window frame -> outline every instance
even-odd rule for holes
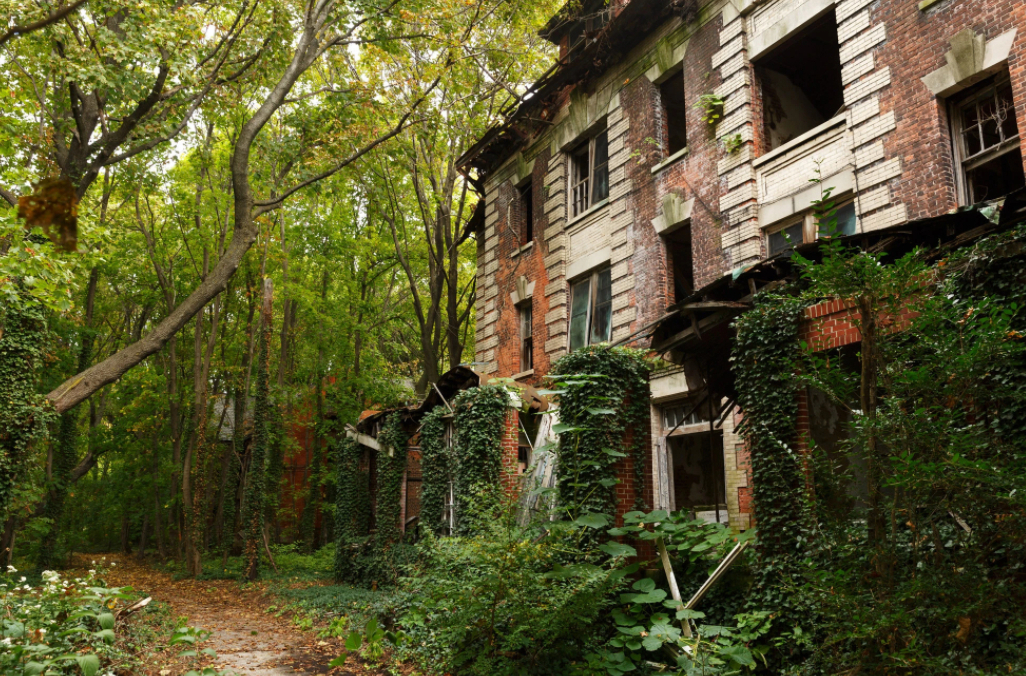
[[[609,171],[608,128],[604,122],[567,153],[570,166],[569,179],[570,213],[572,218],[576,218],[604,200],[608,199],[609,191]],[[600,197],[595,194],[596,183],[595,178],[599,170],[605,171],[605,193]],[[596,159],[599,140],[605,138],[605,161],[596,165]]]
[[[995,101],[995,108],[999,106],[998,91],[1005,86],[1011,86],[1010,73],[1006,70],[950,98],[948,104],[953,155],[956,169],[956,186],[960,203],[965,206],[980,202],[974,194],[969,176],[970,172],[1007,154],[1021,149],[1022,131],[1018,129],[1015,109],[1014,98],[1010,109],[1017,133],[1013,136],[1006,138],[1002,123],[996,126],[1000,139],[997,144],[983,148],[983,122],[979,107],[982,101],[989,98]],[[974,126],[980,135],[979,141],[982,149],[977,153],[970,155],[966,146],[966,135],[965,112],[970,105],[976,106],[978,120]]]
[[[517,192],[517,199],[519,214],[519,230],[518,234],[520,247],[534,241],[533,185],[533,179],[529,179],[516,188]]]
[[[570,299],[568,323],[568,350],[571,351],[592,345],[610,341],[612,334],[612,288],[611,267],[607,265],[596,269],[570,282]],[[578,294],[586,282],[587,304],[584,317],[584,343],[575,346],[573,341],[574,331],[574,302]],[[608,319],[604,338],[594,339],[594,322],[599,308],[609,305],[606,311]],[[599,303],[598,298],[599,284],[603,275],[609,275],[609,298]]]
[[[688,129],[686,112],[688,108],[687,86],[685,87],[683,66],[674,69],[670,75],[657,84],[660,108],[665,125],[665,137],[663,145],[663,158],[666,160],[687,150],[688,146]],[[672,83],[676,83],[681,89],[680,93],[684,106],[684,115],[681,121],[683,128],[683,144],[678,148],[674,148],[671,144],[671,140],[674,135],[671,131],[671,119],[670,112],[667,102],[667,94],[666,87]]]
[[[533,370],[533,303],[529,298],[526,302],[522,303],[517,306],[518,329],[520,353],[520,372],[524,372]]]
[[[807,244],[820,240],[819,225],[813,208],[795,216],[783,220],[779,223],[765,229],[767,257],[771,257],[800,245]],[[788,247],[780,249],[775,252],[771,250],[770,237],[799,224],[802,224],[802,241],[791,243]],[[859,218],[855,195],[849,194],[837,199],[834,204],[835,213],[844,207],[855,206],[855,221],[856,235],[858,231]]]

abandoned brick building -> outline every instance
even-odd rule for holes
[[[538,386],[558,358],[584,345],[607,342],[649,348],[678,366],[652,376],[651,501],[658,507],[690,510],[744,529],[750,525],[751,511],[744,448],[733,430],[740,414],[726,393],[731,321],[773,270],[772,261],[820,237],[811,210],[824,185],[830,187],[839,207],[837,235],[860,236],[884,244],[913,229],[920,239],[951,234],[938,218],[966,205],[996,200],[1025,184],[1021,131],[1026,128],[1026,2],[1013,0],[612,0],[609,4],[585,1],[551,19],[542,35],[559,46],[559,63],[534,86],[506,122],[490,131],[460,162],[483,191],[484,219],[478,235],[477,371]],[[841,306],[810,308],[805,335],[835,347],[859,341]]]

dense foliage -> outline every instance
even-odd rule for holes
[[[421,422],[420,442],[422,479],[420,510],[420,522],[426,528],[437,534],[446,533],[449,525],[446,519],[445,508],[451,485],[454,479],[452,471],[452,450],[447,443],[447,408],[439,406],[425,415]]]
[[[472,534],[484,528],[495,515],[507,478],[504,473],[502,444],[506,418],[511,412],[511,398],[504,385],[484,385],[461,392],[452,402],[454,410],[453,422],[455,432],[453,482],[454,490],[455,532],[462,534]]]
[[[376,529],[375,540],[379,549],[386,550],[392,545],[400,540],[402,534],[401,513],[403,481],[407,466],[408,450],[407,443],[409,434],[404,430],[401,412],[394,412],[385,417],[378,439],[380,450],[377,454],[376,477],[377,492],[376,497],[375,525]]]
[[[559,463],[559,501],[574,517],[584,512],[613,513],[616,507],[615,488],[618,482],[617,474],[628,458],[633,469],[635,509],[647,509],[644,496],[648,482],[649,373],[651,369],[643,351],[620,347],[593,346],[578,350],[561,358],[554,367],[559,405],[559,423],[555,430],[559,435],[558,457]]]

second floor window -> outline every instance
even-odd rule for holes
[[[525,245],[534,240],[533,203],[533,192],[531,183],[529,182],[519,189],[520,233],[520,244]]]
[[[683,72],[677,72],[659,86],[660,96],[664,118],[666,140],[665,145],[665,156],[671,156],[687,147],[686,121],[687,107],[684,88]]]
[[[533,310],[530,300],[523,305],[519,306],[518,310],[520,346],[520,371],[527,371],[533,369]]]
[[[962,168],[963,202],[974,203],[997,198],[1026,185],[1010,80],[1005,76],[975,88],[954,102],[952,113],[956,150]]]
[[[605,268],[573,283],[571,289],[570,350],[572,351],[590,344],[605,342],[610,339],[612,302],[611,283],[611,268]]]
[[[854,200],[840,203],[835,209],[833,218],[835,223],[820,223],[813,212],[808,212],[797,221],[790,222],[768,234],[768,255],[772,256],[801,244],[814,242],[819,238],[835,236],[845,236],[855,234],[857,229],[857,220]]]
[[[570,155],[571,165],[571,217],[577,216],[608,197],[609,191],[608,148],[608,130],[603,128],[572,151]]]

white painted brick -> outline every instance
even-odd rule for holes
[[[884,41],[886,38],[886,24],[880,23],[874,26],[843,45],[840,50],[841,63],[845,64],[855,59],[860,55]]]
[[[743,37],[739,34],[736,38],[722,47],[722,49],[712,55],[711,60],[711,64],[712,68],[718,68],[728,60],[742,52],[744,48]]]
[[[862,217],[861,222],[864,233],[896,225],[907,221],[907,212],[904,204],[899,204],[876,212],[870,215]]]
[[[613,325],[614,327],[626,325],[635,320],[637,315],[637,310],[636,306],[630,306],[621,311],[613,314]]]
[[[628,294],[624,294],[613,299],[612,304],[612,311],[616,312],[628,306],[630,302],[630,298]]]
[[[552,309],[545,314],[545,323],[550,324],[554,322],[567,319],[567,310],[566,305],[562,305],[562,306]]]
[[[747,70],[736,73],[724,81],[720,86],[715,89],[715,93],[722,98],[725,98],[732,93],[740,89],[749,85],[749,75]]]
[[[864,10],[850,17],[838,26],[838,42],[842,45],[856,35],[870,26],[869,10]]]
[[[746,87],[738,90],[733,93],[724,100],[724,115],[727,115],[747,104],[751,103],[751,89]]]
[[[560,222],[546,228],[544,231],[544,239],[549,240],[563,234],[563,230],[564,230],[562,222]]]
[[[565,175],[565,162],[561,161],[557,161],[554,167],[553,165],[546,174],[545,179],[546,184],[550,184],[562,179]]]
[[[874,70],[875,66],[875,61],[872,53],[867,53],[855,60],[850,62],[842,68],[841,78],[842,84],[846,85],[852,82]]]
[[[568,237],[564,234],[561,233],[556,236],[548,240],[548,250],[550,254],[554,253],[566,247]]]
[[[726,78],[731,76],[745,67],[746,63],[746,57],[744,52],[739,52],[739,53],[725,61],[720,68],[720,72],[721,78]]]
[[[547,300],[550,308],[566,305],[567,303],[567,293],[563,292],[554,293],[547,297]],[[557,282],[561,287],[563,286],[562,282]],[[565,289],[562,288],[559,290],[563,291]]]
[[[552,305],[554,301],[550,298],[557,294],[565,295],[566,288],[566,284],[564,280],[556,280],[547,283],[544,290],[544,294],[549,300],[549,304]]]
[[[615,263],[629,259],[634,253],[634,241],[627,241],[626,245],[613,249],[610,262]]]
[[[490,214],[486,214],[486,218],[485,221],[486,227],[491,227],[497,222],[498,218],[498,211],[494,211]]]
[[[856,200],[856,207],[860,213],[867,213],[885,206],[891,203],[890,189],[886,185],[881,187],[860,193]]]
[[[546,256],[543,260],[543,264],[545,268],[550,268],[562,263],[565,259],[565,250],[561,250]]]
[[[732,191],[724,195],[720,199],[720,210],[725,210],[749,200],[756,198],[756,186],[753,184],[747,184]]]
[[[895,113],[892,111],[872,119],[857,128],[853,131],[853,138],[854,146],[858,147],[867,143],[871,142],[895,129],[896,124]]]
[[[611,336],[611,341],[616,342],[628,337],[632,333],[629,325],[624,326],[613,329]]]
[[[860,188],[864,189],[884,182],[901,175],[900,158],[894,158],[883,163],[875,165],[865,170],[857,172],[857,181]]]
[[[498,242],[498,237],[488,237],[485,241],[485,249],[486,251],[496,246]]]
[[[613,282],[611,291],[614,297],[622,293],[628,292],[634,289],[635,285],[635,279],[633,275],[628,275],[614,282]]]
[[[850,106],[873,93],[888,86],[891,82],[890,67],[883,67],[883,68],[868,76],[846,87],[844,93],[845,104]]]
[[[736,132],[737,128],[752,122],[752,114],[750,106],[744,106],[731,113],[723,118],[717,128],[717,133],[720,138],[727,136],[731,136]]]
[[[616,280],[626,276],[629,272],[629,263],[625,260],[611,265],[611,279]]]
[[[721,30],[719,37],[720,45],[725,45],[738,36],[742,34],[744,27],[744,20],[742,17],[738,16]]]
[[[481,370],[481,373],[486,374],[496,373],[498,369],[497,362],[491,361],[485,364]],[[475,361],[481,361],[483,360],[477,359]]]
[[[493,335],[489,338],[479,342],[475,345],[477,350],[490,350],[498,346],[498,337]]]
[[[491,274],[497,271],[498,267],[498,262],[494,260],[493,261],[485,265],[484,271],[486,275]]]
[[[483,362],[488,361],[492,361],[494,358],[494,349],[490,349],[482,352],[478,352],[475,361]]]
[[[749,164],[744,164],[728,173],[725,177],[727,184],[728,190],[731,190],[750,181],[755,181],[755,169]]]
[[[879,96],[873,96],[862,101],[856,104],[849,109],[849,115],[848,124],[850,128],[860,124],[870,118],[879,114],[880,110]]]
[[[550,197],[544,204],[544,213],[549,214],[558,210],[562,210],[564,206],[564,196],[562,192],[551,194],[550,190]]]
[[[544,348],[546,353],[550,354],[557,350],[561,350],[565,345],[565,338],[561,336],[557,337],[554,337],[546,341]]]
[[[718,174],[722,176],[734,168],[752,160],[752,147],[746,146],[736,153],[728,155],[719,161],[717,166]]]
[[[835,12],[836,20],[839,24],[844,21],[873,2],[875,0],[843,0],[835,5]]]
[[[878,142],[873,144],[858,148],[855,152],[855,157],[856,167],[862,168],[883,159],[884,153],[882,142]]]
[[[740,243],[740,228],[732,227],[722,231],[721,236],[721,244],[722,248],[727,249]]]
[[[551,324],[547,325],[549,337],[566,334],[567,330],[567,321],[558,321]]]

